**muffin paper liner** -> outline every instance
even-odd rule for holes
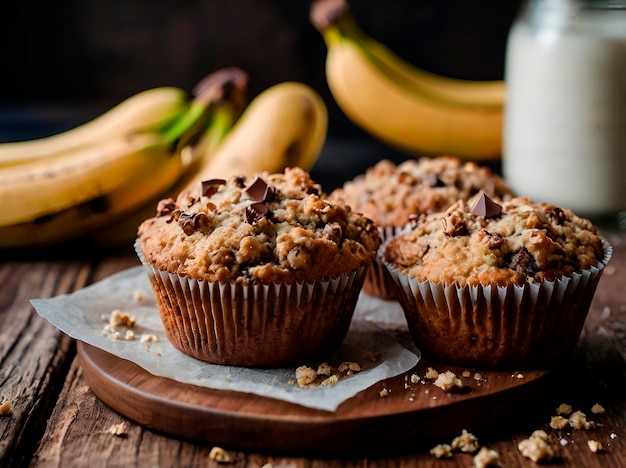
[[[393,299],[397,298],[397,294],[396,287],[393,280],[390,276],[381,258],[384,251],[383,246],[386,241],[405,229],[405,227],[378,227],[378,231],[381,237],[382,241],[374,261],[371,265],[367,272],[363,286],[363,291],[370,295],[384,299]]]
[[[509,369],[538,368],[549,367],[571,356],[578,341],[598,283],[605,267],[612,255],[612,247],[605,241],[604,248],[605,256],[598,266],[553,281],[529,282],[523,285],[509,285],[504,287],[489,285],[467,286],[447,285],[410,278],[388,262],[383,262],[398,287],[399,295],[398,299],[404,311],[412,338],[417,346],[432,357],[450,364],[486,368]]]
[[[167,337],[174,347],[186,354],[211,363],[253,367],[276,367],[298,364],[331,354],[340,346],[348,331],[365,276],[366,267],[332,278],[315,281],[269,283],[213,282],[197,280],[158,269],[148,263],[139,255],[147,270]]]

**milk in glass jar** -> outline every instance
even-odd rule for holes
[[[525,195],[536,201],[544,201],[573,210],[576,214],[594,219],[626,215],[626,0],[530,0],[524,5],[510,31],[507,47],[505,74],[507,93],[503,134],[503,173],[518,195]]]

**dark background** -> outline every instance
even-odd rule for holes
[[[249,96],[275,83],[288,80],[303,81],[318,90],[328,105],[330,118],[329,136],[362,135],[337,108],[326,86],[324,68],[326,49],[320,34],[309,22],[310,0],[278,1],[274,0],[180,0],[176,2],[147,0],[37,0],[29,2],[5,2],[0,20],[0,56],[3,62],[0,77],[0,141],[33,137],[61,130],[93,116],[135,93],[151,87],[171,85],[191,90],[196,82],[211,71],[234,64],[250,73]],[[384,43],[406,59],[427,70],[454,77],[470,79],[499,79],[503,77],[506,36],[520,2],[499,0],[476,2],[456,0],[351,0],[351,7],[358,23],[368,34]]]

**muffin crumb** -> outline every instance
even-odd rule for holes
[[[479,447],[478,440],[476,436],[465,429],[463,429],[462,434],[454,438],[451,444],[452,450],[459,450],[465,453],[473,453],[477,451]]]
[[[433,384],[438,387],[447,392],[459,389],[463,387],[461,380],[457,377],[455,373],[451,371],[447,371],[439,374]]]
[[[602,443],[596,440],[588,440],[587,443],[588,446],[591,451],[591,452],[595,453],[600,452],[604,450]]]
[[[572,413],[573,409],[571,405],[562,402],[556,410],[557,415],[568,415]]]
[[[605,412],[605,408],[601,405],[596,403],[592,406],[591,410],[593,414],[604,414]]]
[[[473,466],[476,468],[482,468],[497,467],[501,466],[500,461],[500,457],[498,453],[494,450],[487,447],[483,446],[479,451],[473,458]]]
[[[439,459],[442,458],[450,458],[454,455],[451,446],[448,444],[439,444],[432,448],[431,448],[429,453]]]
[[[551,460],[555,455],[554,450],[548,441],[548,436],[546,432],[542,430],[535,430],[528,439],[521,440],[518,444],[518,449],[524,457],[528,458],[537,463],[543,461]]]
[[[125,435],[126,431],[126,423],[124,422],[120,422],[122,423],[114,424],[106,431],[116,436],[121,436]]]

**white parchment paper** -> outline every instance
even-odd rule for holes
[[[295,383],[295,368],[258,369],[210,364],[185,355],[173,347],[166,338],[144,267],[136,267],[118,273],[73,293],[50,298],[30,300],[37,312],[53,325],[71,337],[133,362],[154,375],[209,388],[245,392],[282,400],[312,408],[333,411],[344,401],[376,383],[403,373],[414,367],[419,360],[420,352],[410,343],[403,314],[397,302],[380,300],[364,294],[360,296],[350,330],[343,345],[327,362],[336,367],[342,362],[357,362],[361,367],[361,371],[341,379],[334,386],[301,388]],[[114,309],[119,309],[135,318],[135,326],[130,328],[136,338],[131,340],[125,338],[126,327],[118,327],[120,334],[117,340],[109,333],[104,333],[108,318]],[[158,342],[141,342],[142,335],[155,335]],[[313,366],[319,363],[301,363]]]

